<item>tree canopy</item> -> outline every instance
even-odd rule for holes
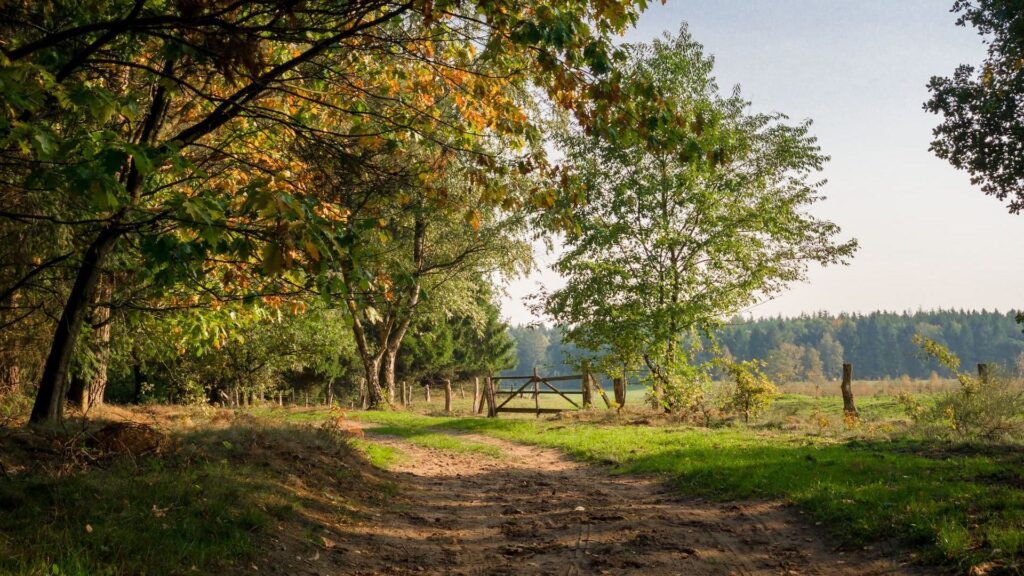
[[[679,149],[660,146],[660,139],[673,137],[656,129],[642,142],[596,137],[577,127],[568,127],[559,140],[587,198],[577,214],[578,228],[567,235],[567,249],[554,268],[568,279],[565,287],[548,294],[541,308],[563,328],[568,339],[587,349],[607,352],[626,364],[644,363],[654,378],[656,390],[672,385],[684,371],[687,355],[680,343],[689,331],[709,329],[731,314],[803,277],[807,263],[833,264],[845,261],[857,247],[854,241],[838,241],[839,227],[811,215],[806,209],[821,199],[816,174],[826,160],[809,131],[809,123],[789,124],[782,114],[753,114],[738,92],[722,98],[712,76],[712,62],[684,28],[677,36],[629,48],[623,81],[650,85],[670,95],[680,109],[667,111],[686,122],[687,137]]]
[[[379,306],[364,306],[366,294],[397,296],[391,307],[403,310],[392,326],[410,323],[420,290],[414,252],[413,266],[383,267],[377,247],[398,232],[442,220],[463,222],[466,230],[451,237],[472,237],[498,211],[544,209],[554,225],[567,223],[576,196],[563,172],[548,161],[535,111],[542,105],[563,110],[596,135],[631,127],[639,136],[672,121],[657,111],[665,99],[645,87],[629,94],[616,68],[622,56],[612,37],[636,21],[644,2],[422,2],[356,1],[156,2],[106,0],[86,3],[45,2],[7,3],[2,9],[0,154],[3,158],[0,232],[6,238],[2,289],[3,326],[34,332],[33,357],[4,358],[5,365],[40,366],[33,422],[59,421],[82,335],[117,321],[119,310],[158,314],[236,305],[302,308],[309,293],[357,306],[351,322]],[[90,347],[107,349],[110,335],[98,329]],[[366,364],[380,363],[368,346],[357,346]],[[26,340],[5,333],[6,352]],[[434,250],[420,253],[427,267]]]
[[[1011,213],[1019,213],[1024,207],[1024,65],[1024,3],[1019,0],[956,0],[952,11],[959,14],[957,25],[975,27],[988,47],[987,59],[979,66],[959,65],[950,77],[932,77],[928,85],[932,97],[925,105],[926,110],[942,116],[942,122],[934,129],[931,150],[939,157],[971,175],[971,183],[980,186],[984,193],[1006,202]]]

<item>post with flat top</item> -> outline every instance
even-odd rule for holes
[[[854,398],[852,390],[852,364],[844,362],[843,367],[841,389],[843,399],[844,413],[850,415],[857,416],[858,412],[855,406]]]
[[[581,388],[582,396],[582,406],[584,409],[588,409],[592,407],[592,392],[590,378],[590,364],[589,360],[584,360],[582,363]]]
[[[538,419],[540,415],[539,392],[539,387],[540,377],[538,371],[536,367],[534,367],[533,372],[533,395],[535,402],[536,416]]]

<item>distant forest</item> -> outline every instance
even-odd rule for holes
[[[1018,312],[940,310],[909,313],[874,312],[867,314],[819,314],[788,318],[781,317],[752,320],[735,319],[714,335],[723,354],[738,360],[760,359],[766,363],[769,374],[781,381],[812,381],[839,377],[843,361],[853,363],[856,379],[896,378],[905,375],[916,378],[928,378],[934,370],[947,377],[935,363],[922,358],[911,338],[917,333],[944,344],[959,356],[966,370],[978,363],[995,363],[1010,371],[1017,371],[1024,367],[1024,334],[1015,319]],[[567,357],[580,356],[581,350],[562,342],[561,333],[556,327],[540,326],[536,327],[512,326],[509,331],[516,343],[517,367],[507,373],[529,373],[535,365],[544,375],[574,372],[567,364]],[[709,355],[705,351],[697,360],[707,360]]]

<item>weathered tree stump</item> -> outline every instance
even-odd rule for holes
[[[841,390],[843,399],[844,413],[850,415],[858,415],[854,400],[854,396],[852,390],[852,364],[844,362],[843,367]]]

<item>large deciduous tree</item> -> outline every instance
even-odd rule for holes
[[[960,14],[956,24],[975,27],[988,47],[988,56],[980,66],[960,65],[950,77],[933,77],[927,85],[933,96],[925,105],[926,110],[943,116],[943,120],[933,131],[932,151],[956,167],[969,173],[973,184],[980,186],[984,193],[1007,202],[1010,212],[1019,213],[1024,207],[1024,3],[1020,0],[956,0],[952,11]]]
[[[629,48],[630,60],[624,82],[639,81],[669,93],[679,109],[665,112],[685,119],[686,140],[675,148],[662,145],[665,134],[657,130],[644,137],[601,137],[572,128],[560,139],[567,159],[588,199],[577,215],[578,229],[567,236],[566,249],[554,267],[567,279],[566,286],[547,295],[542,309],[566,330],[566,338],[588,349],[607,352],[621,362],[643,362],[650,371],[656,396],[669,409],[686,408],[675,405],[682,395],[661,393],[692,373],[687,364],[686,333],[715,326],[723,318],[803,277],[808,262],[827,264],[842,262],[854,252],[855,242],[837,242],[838,226],[811,216],[807,209],[821,198],[816,174],[825,160],[809,131],[809,123],[789,124],[781,114],[753,114],[737,92],[722,98],[712,76],[712,61],[683,29],[678,36]]]
[[[419,140],[463,153],[480,155],[476,142],[498,134],[509,144],[537,133],[515,98],[516,89],[534,88],[591,130],[604,133],[619,121],[658,128],[667,121],[636,102],[661,103],[649,90],[635,93],[632,106],[622,107],[612,36],[634,22],[643,1],[573,2],[562,0],[515,2],[278,0],[186,2],[107,0],[88,3],[42,1],[4,4],[0,12],[0,199],[0,235],[17,243],[4,249],[12,265],[0,272],[3,326],[27,322],[49,336],[31,421],[52,422],[61,419],[71,362],[85,323],[98,325],[110,307],[98,289],[112,278],[160,291],[186,282],[193,296],[252,298],[296,289],[341,261],[361,270],[350,249],[358,242],[347,219],[309,189],[301,149],[312,142],[333,147],[355,173],[365,169],[366,151],[388,153],[395,142]],[[553,191],[548,186],[533,193],[538,203],[555,207]],[[481,196],[482,205],[502,205],[500,193]],[[252,285],[258,273],[277,278],[266,287]],[[523,164],[526,171],[543,169],[543,157]]]

